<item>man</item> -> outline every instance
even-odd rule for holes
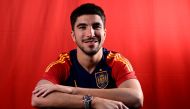
[[[90,108],[99,109],[119,109],[138,108],[142,107],[143,103],[143,95],[140,84],[137,79],[131,65],[128,60],[116,52],[110,51],[102,47],[106,36],[106,31],[105,24],[106,18],[103,10],[99,6],[89,3],[82,5],[73,11],[70,17],[72,29],[71,35],[73,40],[76,44],[77,48],[67,53],[60,54],[59,59],[48,66],[42,79],[38,83],[32,94],[32,106],[39,108],[79,108],[92,109]]]

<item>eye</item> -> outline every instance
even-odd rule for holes
[[[85,30],[87,28],[87,24],[83,23],[79,23],[77,26],[77,28],[81,30]]]
[[[84,30],[86,29],[86,26],[80,26],[77,28]]]
[[[93,29],[98,30],[96,29],[101,29],[103,27],[98,23],[97,23],[93,25]]]

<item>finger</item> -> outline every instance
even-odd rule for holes
[[[43,97],[47,97],[46,96],[53,91],[50,90],[45,91],[41,96]]]
[[[44,89],[44,87],[36,87],[33,92],[33,94],[40,92],[39,91]]]
[[[39,85],[34,88],[36,89],[38,89],[43,86],[41,85]]]
[[[42,89],[40,90],[36,93],[34,94],[38,97],[39,97],[44,93],[45,93],[47,89]]]
[[[129,109],[127,106],[123,105],[122,109]]]
[[[34,94],[36,93],[40,90],[35,90],[31,92]]]
[[[118,103],[118,108],[121,109],[128,109],[128,107],[126,106],[121,102]]]
[[[43,88],[42,86],[36,86],[34,90],[39,90]]]
[[[48,84],[43,84],[36,86],[35,89],[41,88],[44,87],[50,87],[52,85]]]
[[[119,102],[118,107],[119,109],[123,109],[123,103]]]

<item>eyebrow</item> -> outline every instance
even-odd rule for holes
[[[75,27],[86,26],[88,25],[85,23],[80,23]],[[102,26],[101,23],[97,22],[96,22],[91,25],[98,25]]]
[[[97,22],[96,22],[92,24],[95,25],[100,25],[101,27],[101,23]]]
[[[86,26],[88,25],[85,23],[80,23],[75,27]]]

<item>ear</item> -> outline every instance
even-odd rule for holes
[[[106,33],[107,31],[105,27],[104,32],[104,37],[106,37]]]
[[[74,30],[73,32],[72,30],[71,35],[72,39],[75,43],[76,42]]]

